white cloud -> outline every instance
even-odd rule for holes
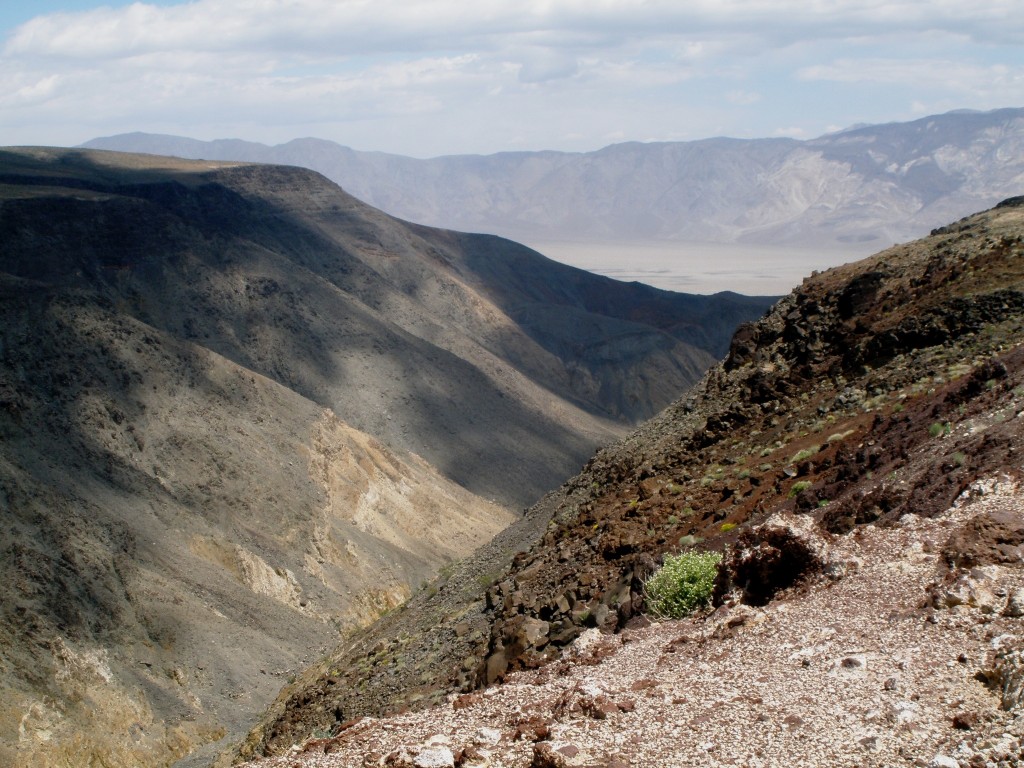
[[[754,104],[762,100],[762,95],[758,93],[741,90],[734,90],[725,94],[725,99],[730,103],[742,106],[746,106]]]
[[[974,94],[991,92],[1016,93],[1018,97],[1024,97],[1024,65],[1013,67],[1002,64],[985,65],[967,61],[946,59],[917,59],[873,58],[869,59],[840,59],[829,63],[805,67],[797,73],[800,78],[806,80],[820,80],[845,83],[866,83],[911,85],[920,88],[935,88]]]
[[[0,140],[46,122],[60,122],[79,133],[65,141],[84,141],[95,130],[153,130],[178,125],[197,137],[214,130],[251,131],[244,138],[271,140],[329,129],[338,132],[357,121],[375,141],[403,140],[407,146],[363,146],[410,152],[413,140],[434,131],[465,143],[470,129],[454,121],[472,119],[477,137],[491,137],[495,151],[512,138],[554,147],[560,142],[597,143],[618,130],[628,139],[651,135],[770,132],[778,125],[793,125],[785,131],[814,131],[801,114],[772,113],[781,103],[797,101],[801,84],[836,83],[836,104],[841,104],[843,86],[900,86],[912,90],[899,103],[935,104],[952,89],[971,107],[1024,103],[1020,58],[1001,60],[1024,44],[1024,19],[1015,0],[695,0],[495,0],[469,5],[460,0],[198,0],[165,7],[145,3],[36,17],[10,33],[0,55],[0,106],[7,110]],[[814,118],[817,125],[875,119],[872,114],[851,115],[849,102]],[[400,115],[407,120],[399,127],[370,122]],[[479,138],[473,147],[451,145],[450,151],[478,151],[488,148]],[[498,121],[529,123],[529,128],[506,129]],[[814,98],[813,110],[828,110],[827,99]],[[766,114],[759,130],[750,120],[755,112]],[[941,41],[945,59],[929,54]]]
[[[186,4],[164,7],[136,3],[120,9],[100,8],[88,12],[57,14],[35,18],[17,29],[7,44],[6,55],[43,55],[79,58],[132,56],[140,51],[204,50],[209,51],[239,50],[331,53],[341,50],[349,54],[454,48],[496,49],[525,34],[530,45],[607,49],[629,38],[670,37],[692,40],[738,35],[760,38],[769,46],[773,41],[815,38],[849,39],[864,35],[902,34],[908,31],[944,31],[989,42],[1000,40],[1024,42],[1024,22],[1013,0],[898,2],[891,0],[697,0],[682,4],[674,0],[608,0],[594,3],[575,0],[499,0],[470,4],[450,0],[269,0],[259,3],[242,0],[199,0]]]
[[[575,57],[550,48],[537,48],[526,52],[522,55],[519,73],[519,81],[526,83],[537,83],[574,76],[578,71],[578,62]]]

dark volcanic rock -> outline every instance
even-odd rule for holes
[[[942,550],[944,560],[950,568],[971,568],[977,566],[993,564],[1021,563],[1024,559],[1024,521],[1012,510],[998,510],[974,518],[952,534]]]
[[[791,529],[777,526],[763,526],[742,532],[725,559],[720,565],[713,596],[714,605],[721,604],[727,596],[735,592],[741,602],[755,606],[765,605],[778,593],[821,571],[824,564],[812,543]]]

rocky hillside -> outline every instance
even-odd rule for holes
[[[1016,711],[1019,702],[1024,528],[1018,483],[1024,438],[1019,416],[1024,409],[1024,198],[1016,198],[869,259],[812,276],[765,317],[738,330],[727,356],[692,391],[624,440],[597,453],[580,474],[549,495],[438,587],[356,637],[286,690],[241,750],[244,757],[286,751],[314,735],[338,735],[311,745],[307,765],[342,765],[323,752],[363,750],[392,765],[415,764],[417,751],[461,750],[462,765],[523,766],[713,764],[958,764],[1017,763],[1024,730]],[[711,617],[645,629],[643,582],[664,553],[690,549],[725,551]],[[681,725],[686,733],[667,741],[647,725]],[[407,708],[424,711],[415,717],[358,721]],[[591,628],[614,635],[592,647]],[[486,719],[497,732],[478,731]]]
[[[0,152],[0,499],[5,535],[0,542],[0,764],[21,766],[165,765],[206,745],[236,742],[281,686],[350,631],[402,602],[444,565],[468,554],[512,521],[516,511],[579,467],[593,448],[655,411],[700,375],[729,332],[702,324],[756,318],[768,301],[735,296],[687,297],[616,283],[564,268],[510,242],[409,226],[358,202],[318,174],[299,169],[191,162],[99,152],[17,148]]]
[[[1018,193],[1024,180],[1024,109],[1002,109],[985,113],[958,111],[903,123],[863,126],[810,140],[713,138],[702,141],[617,144],[589,153],[521,152],[481,156],[453,156],[423,160],[372,152],[358,152],[326,140],[300,139],[275,147],[234,140],[203,142],[171,136],[132,134],[96,139],[86,146],[196,158],[251,160],[299,165],[318,170],[360,198],[404,219],[463,230],[493,232],[531,243],[554,241],[628,241],[745,242],[846,250],[858,246],[863,254],[923,235],[932,228]]]

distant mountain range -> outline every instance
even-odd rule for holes
[[[782,138],[746,140],[718,138],[686,142],[616,144],[591,153],[513,152],[482,156],[447,156],[424,160],[376,152],[360,152],[326,140],[306,138],[273,147],[234,139],[205,142],[180,137],[135,133],[91,140],[87,147],[217,160],[241,160],[297,165],[319,171],[362,200],[408,221],[459,230],[500,234],[531,244],[550,240],[731,242],[847,249],[862,245],[864,253],[925,234],[931,229],[1024,191],[1024,109],[1010,108],[986,112],[957,111],[908,122],[857,127],[806,141]]]

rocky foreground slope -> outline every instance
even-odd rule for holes
[[[611,282],[559,265],[510,242],[406,225],[358,202],[321,176],[300,169],[201,163],[106,153],[31,148],[0,151],[0,669],[0,764],[30,766],[158,766],[240,738],[284,683],[352,630],[399,604],[444,565],[471,552],[512,521],[517,510],[578,468],[593,448],[653,411],[699,375],[729,333],[712,325],[756,317],[768,301],[735,296],[689,297]]]
[[[1020,714],[1022,677],[1020,643],[1024,612],[1024,578],[1019,548],[1010,565],[994,540],[971,539],[978,554],[970,574],[951,575],[945,560],[951,540],[1010,513],[1017,542],[1024,533],[1021,490],[1011,482],[978,485],[952,511],[932,520],[910,515],[894,528],[869,527],[861,535],[825,540],[807,530],[812,520],[781,515],[769,523],[794,533],[824,559],[829,573],[802,593],[789,593],[764,606],[724,605],[707,617],[626,629],[612,636],[589,628],[547,668],[511,674],[504,683],[473,694],[454,694],[436,708],[384,718],[360,718],[346,723],[337,736],[309,741],[280,757],[250,764],[255,768],[337,768],[372,765],[416,767],[521,768],[716,766],[992,766],[1024,763],[1024,715]],[[937,599],[925,604],[930,589]]]
[[[454,572],[435,594],[423,594],[345,646],[286,690],[241,751],[246,756],[287,752],[313,736],[325,737],[280,764],[341,765],[364,764],[513,766],[734,764],[771,765],[1018,764],[1024,725],[1017,714],[1021,688],[1024,510],[1018,486],[1024,437],[1024,199],[1016,198],[869,259],[810,277],[764,319],[739,329],[727,357],[693,391],[623,441],[599,452],[583,471]],[[726,551],[710,616],[650,627],[644,615],[643,582],[662,553],[691,548]]]

